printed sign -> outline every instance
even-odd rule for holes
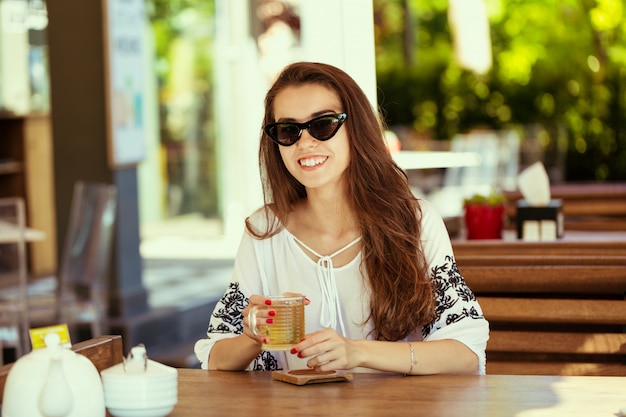
[[[146,153],[145,130],[143,117],[144,107],[144,69],[143,46],[146,21],[144,0],[103,0],[105,4],[104,22],[105,34],[105,61],[107,65],[108,114],[109,134],[109,158],[111,167],[134,165],[142,161]]]

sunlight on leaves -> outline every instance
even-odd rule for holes
[[[611,30],[617,27],[622,23],[623,17],[623,0],[597,0],[597,6],[590,11],[591,22],[594,28],[599,31],[606,31]]]

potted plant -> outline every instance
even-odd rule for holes
[[[467,239],[501,239],[505,216],[506,202],[506,197],[496,189],[492,189],[489,195],[477,194],[463,200],[464,212],[464,218],[467,235]]]

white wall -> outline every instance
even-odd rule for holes
[[[318,61],[334,65],[341,68],[353,77],[365,92],[375,108],[377,107],[376,94],[375,51],[374,37],[373,8],[371,0],[301,0],[301,14],[303,53],[303,59],[310,61]]]
[[[243,220],[249,213],[262,204],[262,194],[258,170],[258,142],[263,109],[262,101],[266,86],[258,62],[256,43],[249,33],[249,13],[247,0],[217,0],[216,5],[215,82],[215,113],[216,123],[219,187],[219,197],[226,235],[239,236],[243,228]]]

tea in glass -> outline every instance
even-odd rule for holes
[[[256,313],[259,308],[258,306],[252,307],[251,314],[252,321],[250,325],[255,335],[259,336],[263,335],[267,338],[268,343],[262,343],[261,349],[267,351],[282,351],[289,350],[303,339],[305,335],[305,331],[304,296],[287,297],[285,296],[267,296],[273,302],[269,308],[273,310],[277,313],[273,317],[273,324],[256,326]]]

